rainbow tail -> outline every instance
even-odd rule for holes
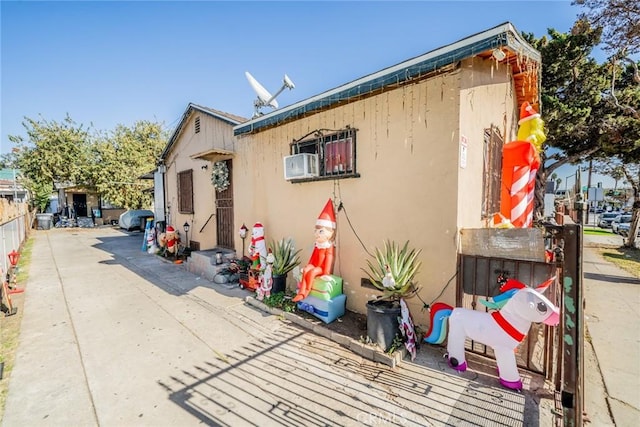
[[[425,336],[424,341],[431,344],[441,344],[445,339],[447,335],[447,324],[446,320],[451,314],[453,307],[439,302],[432,305],[430,312],[430,320],[431,322],[429,330]]]

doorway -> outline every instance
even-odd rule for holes
[[[228,177],[229,185],[226,189],[220,192],[215,192],[216,198],[215,202],[216,206],[216,220],[217,242],[217,246],[230,249],[234,249],[234,225],[233,220],[234,216],[233,203],[233,199],[232,160],[226,160],[225,162],[229,171]]]
[[[73,194],[73,208],[76,214],[76,217],[87,217],[87,198],[86,194]]]

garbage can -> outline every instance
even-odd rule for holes
[[[36,214],[37,224],[37,229],[48,230],[52,227],[53,214],[49,213],[39,213],[41,214]]]

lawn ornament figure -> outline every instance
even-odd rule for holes
[[[260,281],[260,286],[256,289],[257,295],[257,299],[261,301],[266,297],[270,297],[273,284],[273,278],[272,269],[275,258],[270,248],[268,254],[266,258],[266,266],[261,276]]]
[[[256,222],[252,228],[251,243],[248,252],[252,262],[251,269],[256,270],[263,270],[266,264],[267,249],[264,237],[264,227],[260,222]]]
[[[503,148],[502,159],[502,176],[500,210],[502,216],[508,220],[514,227],[523,228],[531,227],[533,223],[533,212],[536,178],[537,172],[541,164],[539,154],[546,137],[544,131],[544,123],[540,116],[529,103],[525,102],[521,107],[517,140],[506,143]]]
[[[297,295],[293,298],[293,302],[298,302],[309,296],[315,277],[329,275],[333,272],[334,250],[334,242],[336,226],[334,209],[332,200],[330,198],[325,205],[316,222],[315,231],[315,245],[308,264],[301,270],[302,278],[298,286]]]
[[[164,250],[164,256],[176,256],[177,251],[179,242],[179,236],[176,232],[173,226],[168,225],[165,232],[159,236],[159,241],[160,245]]]
[[[146,243],[147,253],[151,254],[155,254],[158,250],[158,248],[156,244],[156,237],[155,226],[151,225],[147,227],[146,236]]]
[[[495,354],[500,382],[504,387],[516,390],[522,390],[522,382],[518,371],[514,350],[525,339],[532,322],[556,326],[559,322],[559,309],[542,294],[555,280],[555,276],[533,289],[514,279],[503,279],[501,275],[499,278],[501,294],[484,304],[490,308],[499,308],[499,310],[487,312],[463,308],[455,308],[443,303],[436,303],[431,308],[431,325],[429,331],[425,336],[424,341],[431,344],[440,344],[447,338],[447,357],[449,365],[454,369],[461,372],[466,370],[467,366],[465,355],[465,339],[467,338],[492,347]],[[447,317],[449,331],[447,337]]]

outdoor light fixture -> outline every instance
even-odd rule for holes
[[[183,226],[183,228],[185,232],[186,247],[188,248],[189,247],[188,232],[190,228],[190,226],[188,222],[185,222]]]
[[[492,54],[492,55],[497,61],[501,61],[505,59],[506,57],[506,53],[499,49],[493,49]]]
[[[201,168],[203,170],[207,170],[208,168],[208,164],[204,164],[206,165],[202,165]]]
[[[19,257],[20,259],[20,254],[14,250],[8,254],[8,259],[9,257],[10,264],[12,267],[16,267],[18,263]]]
[[[239,231],[239,234],[242,240],[243,244],[243,247],[242,254],[244,258],[245,252],[245,240],[247,236],[248,229],[244,223],[243,224]]]

